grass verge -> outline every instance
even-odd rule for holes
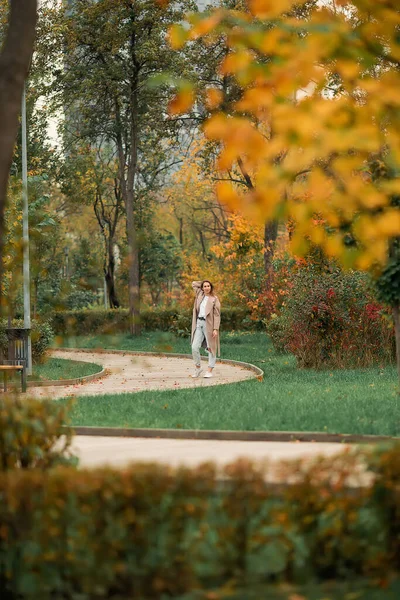
[[[97,373],[102,370],[102,366],[93,363],[55,358],[50,358],[42,364],[34,365],[32,375],[28,377],[28,381],[59,380],[63,380],[79,378]]]
[[[221,342],[223,357],[253,363],[264,370],[264,383],[254,380],[216,387],[144,392],[79,398],[72,411],[72,424],[77,425],[164,428],[287,431],[322,431],[337,433],[370,434],[400,436],[400,404],[395,367],[385,365],[364,369],[318,371],[297,369],[294,357],[277,354],[264,333],[233,332],[223,334]],[[137,338],[126,335],[87,337],[64,340],[64,346],[129,350],[190,353],[188,340],[163,333],[149,333]]]

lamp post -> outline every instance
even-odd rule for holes
[[[28,182],[27,159],[27,134],[26,111],[26,92],[24,86],[22,101],[22,188],[23,210],[23,275],[24,309],[24,328],[29,330],[28,341],[27,372],[28,376],[32,374],[32,360],[31,337],[30,333],[31,325],[30,298],[30,269],[29,246],[29,228],[28,205]]]

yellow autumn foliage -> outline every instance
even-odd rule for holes
[[[387,261],[389,242],[400,234],[400,208],[394,200],[400,189],[400,41],[398,34],[400,12],[392,0],[357,0],[352,3],[342,0],[330,4],[307,6],[308,13],[299,18],[301,3],[290,0],[249,0],[243,10],[218,9],[189,19],[185,26],[188,40],[204,36],[217,35],[226,48],[215,76],[234,78],[242,93],[225,111],[216,112],[222,98],[212,88],[206,92],[208,108],[214,112],[204,124],[204,136],[220,146],[217,167],[225,173],[245,163],[247,172],[251,174],[252,186],[240,191],[229,181],[220,182],[216,188],[219,199],[226,205],[260,221],[273,218],[291,218],[296,226],[292,245],[296,252],[307,252],[307,238],[347,265],[367,269]],[[371,171],[371,164],[378,156],[385,165],[385,176]],[[346,241],[350,229],[358,245],[350,249]],[[188,92],[177,104],[184,109],[189,102]],[[315,215],[321,215],[322,223],[315,227]]]

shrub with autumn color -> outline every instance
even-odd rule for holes
[[[247,300],[247,305],[251,313],[251,318],[256,322],[269,323],[272,318],[276,317],[280,312],[285,303],[288,296],[291,292],[292,283],[291,276],[298,270],[299,266],[298,261],[288,254],[286,248],[278,248],[272,261],[271,266],[272,270],[271,285],[267,290],[264,281],[258,294],[255,294]]]
[[[64,467],[45,472],[37,470],[0,473],[0,588],[7,600],[50,600],[54,598],[93,600],[127,598],[131,599],[204,598],[242,597],[234,589],[249,590],[266,583],[365,578],[384,580],[399,572],[399,499],[398,495],[400,450],[399,445],[373,453],[369,451],[344,452],[332,458],[318,458],[313,461],[288,463],[277,468],[241,460],[220,470],[209,464],[193,469],[137,464],[122,470],[109,469],[79,470]],[[271,469],[288,485],[266,485]]]
[[[390,317],[384,307],[377,302],[369,277],[364,273],[352,271],[343,271],[332,265],[324,270],[312,264],[299,269],[292,274],[290,282],[291,290],[279,314],[268,323],[268,330],[276,349],[293,353],[297,358],[299,366],[316,368],[329,367],[337,367],[342,368],[368,366],[374,364],[386,364],[395,358],[395,341],[393,327]]]
[[[220,469],[211,464],[176,469],[154,464],[136,464],[121,470],[107,468],[75,470],[69,452],[72,431],[61,427],[66,423],[68,408],[52,401],[6,396],[0,402],[0,596],[8,600],[51,600],[56,598],[89,600],[118,599],[208,598],[239,597],[240,592],[267,583],[362,578],[381,581],[398,574],[400,566],[399,518],[400,444],[372,450],[345,451],[333,457],[316,458],[312,461],[268,465],[243,459]],[[280,479],[283,485],[267,484]]]
[[[74,465],[77,461],[71,452],[72,430],[68,425],[68,412],[71,404],[61,404],[49,399],[3,395],[0,400],[0,471],[9,471],[17,469],[35,469],[44,470],[61,465]]]
[[[211,248],[213,260],[219,274],[219,279],[222,284],[222,302],[230,305],[248,309],[251,321],[257,326],[265,317],[265,281],[263,228],[254,224],[239,213],[234,213],[229,216],[228,240],[215,245]]]

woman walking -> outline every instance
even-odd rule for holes
[[[195,364],[194,378],[199,377],[202,371],[201,367],[200,348],[203,347],[208,351],[208,369],[204,375],[204,378],[209,378],[213,376],[213,370],[215,366],[217,353],[220,353],[219,337],[220,317],[220,302],[218,298],[213,292],[213,286],[209,280],[201,281],[193,281],[192,287],[196,295],[193,310],[191,342],[192,342],[192,353]]]

